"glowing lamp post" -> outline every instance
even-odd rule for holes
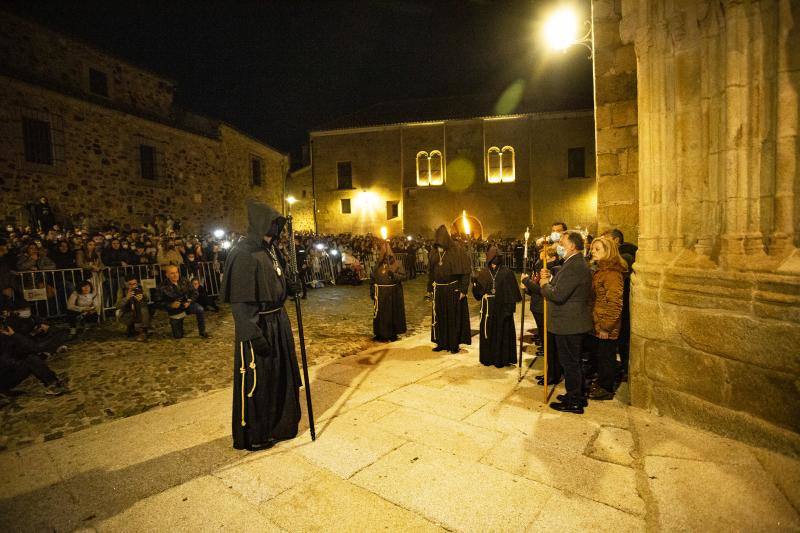
[[[572,45],[577,44],[584,46],[589,50],[591,58],[592,51],[591,34],[591,21],[585,21],[584,25],[589,26],[587,32],[581,37],[579,37],[579,26],[577,13],[570,9],[565,7],[554,11],[546,21],[544,25],[544,37],[548,46],[554,50],[564,52]]]
[[[380,228],[380,233],[383,240],[387,240],[388,238],[388,231],[386,227],[384,226]]]
[[[465,210],[462,210],[462,221],[465,235],[469,238],[471,233],[471,227]]]

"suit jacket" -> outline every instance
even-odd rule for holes
[[[566,260],[559,270],[551,279],[550,283],[541,288],[541,294],[547,300],[548,322],[548,331],[557,335],[564,335],[588,333],[593,330],[593,323],[591,307],[592,285],[592,273],[583,255],[579,253]]]

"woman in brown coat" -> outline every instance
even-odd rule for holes
[[[593,276],[593,289],[592,310],[594,329],[594,335],[597,339],[596,359],[598,366],[598,379],[589,394],[590,398],[596,400],[611,400],[614,395],[614,381],[616,373],[616,363],[617,343],[620,331],[624,284],[623,273],[627,271],[627,264],[620,256],[617,244],[609,238],[601,237],[593,241],[591,246],[592,260],[596,267]]]

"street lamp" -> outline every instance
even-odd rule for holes
[[[549,47],[554,50],[564,52],[571,46],[575,44],[582,45],[588,49],[591,57],[592,53],[591,32],[591,22],[587,20],[583,24],[589,28],[581,38],[578,33],[579,29],[578,16],[574,10],[566,7],[563,7],[553,12],[546,21],[544,25],[544,37]]]
[[[224,237],[225,233],[223,229],[217,229],[215,230],[214,230],[213,234],[215,238],[220,239],[223,237]]]
[[[294,196],[290,195],[285,199],[290,206],[297,202],[297,200]]]

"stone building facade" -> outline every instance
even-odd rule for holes
[[[313,232],[317,230],[314,217],[314,208],[315,204],[312,177],[311,166],[307,165],[290,173],[287,179],[286,191],[287,197],[291,195],[296,199],[296,203],[292,206],[291,211],[295,231]]]
[[[554,220],[564,220],[570,226],[593,227],[596,220],[593,113],[581,110],[393,124],[311,132],[311,158],[319,231],[324,233],[344,231],[375,234],[384,225],[392,236],[403,233],[431,236],[440,223],[450,227],[463,211],[478,221],[482,236],[521,237],[528,225],[535,234],[544,234]]]
[[[599,198],[612,197],[605,190],[618,178],[624,199],[636,192],[638,199],[639,250],[632,287],[632,346],[630,384],[633,404],[762,445],[800,455],[800,234],[800,176],[798,134],[800,119],[800,3],[790,0],[643,2],[631,0],[594,0],[595,22],[604,26],[594,34],[597,50],[619,50],[632,45],[636,55],[637,110],[635,127],[627,117],[619,128],[636,128],[639,155],[636,185],[621,173],[600,183]],[[598,79],[596,100],[601,103],[608,88]],[[598,112],[598,144],[608,128]],[[625,96],[612,90],[615,101]]]
[[[0,214],[9,219],[20,219],[26,203],[46,195],[61,220],[83,212],[95,225],[109,221],[137,225],[159,213],[179,218],[191,232],[221,226],[242,231],[246,226],[245,200],[254,196],[280,208],[289,157],[227,125],[173,107],[174,83],[80,42],[10,14],[0,13]]]

